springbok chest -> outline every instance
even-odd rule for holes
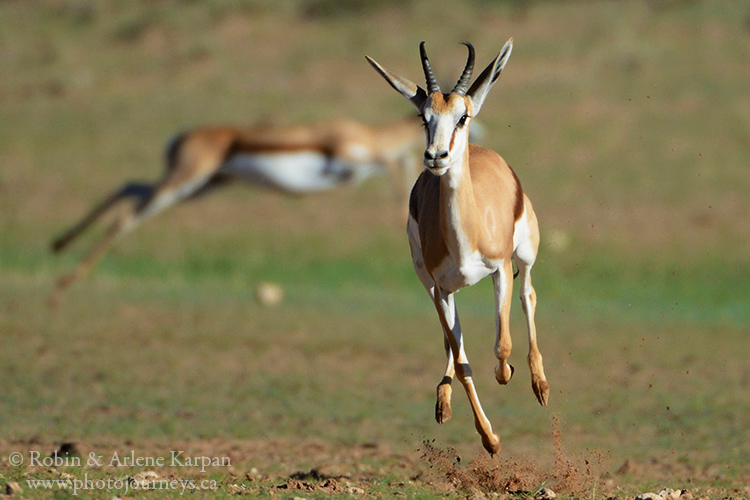
[[[432,270],[432,274],[438,285],[443,289],[450,292],[454,292],[462,288],[473,285],[480,281],[494,272],[498,267],[497,263],[487,261],[477,252],[472,252],[463,254],[457,256],[449,254],[445,257],[437,267]]]

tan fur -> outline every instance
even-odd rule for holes
[[[495,260],[505,257],[510,257],[516,200],[524,196],[510,167],[496,152],[470,143],[469,152],[469,168],[465,173],[465,189],[461,192],[467,194],[460,199],[462,206],[461,213],[464,217],[460,226],[468,236],[474,248],[487,257]],[[419,225],[420,237],[423,244],[425,263],[430,272],[437,268],[448,255],[447,242],[452,233],[445,217],[436,218],[432,215],[446,210],[445,204],[441,202],[441,179],[424,170],[420,175],[412,191],[411,213]],[[481,213],[477,207],[485,207]]]

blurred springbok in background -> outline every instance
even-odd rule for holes
[[[424,123],[427,139],[424,160],[425,167],[411,191],[407,229],[415,271],[434,302],[444,334],[447,362],[444,376],[437,389],[436,419],[439,424],[451,418],[451,383],[455,374],[464,387],[471,405],[476,427],[485,449],[493,455],[500,451],[501,444],[482,408],[473,382],[471,369],[465,352],[460,324],[453,293],[492,275],[496,304],[496,331],[495,354],[499,361],[494,377],[501,384],[509,383],[515,369],[507,361],[511,352],[509,321],[513,276],[511,260],[515,261],[521,278],[520,295],[527,322],[529,343],[528,362],[533,390],[542,405],[547,405],[549,390],[536,340],[534,317],[537,299],[531,280],[531,270],[537,256],[540,236],[537,219],[531,204],[513,170],[496,152],[469,143],[469,127],[511,55],[512,43],[510,38],[498,55],[469,87],[475,59],[474,47],[465,41],[469,54],[463,73],[450,93],[441,93],[426,53],[424,42],[420,43],[420,54],[427,87],[426,91],[411,81],[386,69],[369,57],[366,58],[381,76],[416,107]]]
[[[60,277],[50,298],[50,304],[55,304],[63,290],[84,278],[110,247],[115,238],[130,231],[147,218],[181,201],[199,196],[214,188],[236,179],[289,194],[300,194],[326,190],[357,183],[373,175],[386,172],[391,176],[399,201],[405,210],[408,190],[417,173],[415,149],[424,139],[416,116],[381,126],[371,126],[351,120],[338,120],[286,128],[259,126],[252,128],[215,127],[195,129],[178,135],[168,143],[165,153],[165,171],[160,181],[153,183],[127,182],[91,209],[81,221],[53,241],[51,247],[54,252],[62,251],[85,230],[100,218],[115,211],[124,200],[134,201],[123,211],[119,212],[106,231],[72,272]]]

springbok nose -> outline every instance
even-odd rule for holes
[[[429,160],[444,159],[448,157],[449,153],[447,150],[442,151],[435,153],[429,150],[425,150],[424,156],[425,160]]]

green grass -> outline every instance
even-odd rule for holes
[[[346,491],[277,489],[295,472],[320,468],[365,490],[365,497],[462,498],[471,493],[446,486],[446,476],[479,478],[487,463],[467,464],[482,453],[465,399],[457,386],[453,420],[442,427],[432,421],[434,389],[445,363],[437,316],[412,271],[406,239],[385,179],[335,193],[292,199],[237,186],[162,214],[119,241],[87,280],[70,290],[57,311],[44,305],[56,277],[75,266],[101,227],[58,257],[48,253],[48,242],[108,192],[128,180],[158,178],[163,144],[176,131],[202,123],[294,123],[339,115],[379,123],[411,113],[408,105],[372,72],[362,56],[367,53],[397,72],[418,79],[417,42],[425,39],[440,82],[449,85],[466,57],[457,41],[468,38],[477,47],[480,66],[491,59],[509,36],[516,38],[513,58],[479,116],[488,133],[482,142],[500,151],[521,177],[542,225],[542,250],[535,272],[540,343],[552,389],[550,408],[540,409],[529,388],[524,321],[516,298],[513,305],[515,379],[505,388],[493,382],[494,303],[489,281],[459,293],[457,300],[479,391],[488,414],[503,436],[504,451],[493,478],[531,463],[542,472],[555,468],[554,432],[559,432],[566,458],[575,461],[597,451],[596,489],[573,486],[562,495],[576,498],[625,497],[667,486],[714,498],[747,496],[750,420],[747,279],[750,270],[747,210],[750,104],[747,88],[750,7],[741,2],[376,2],[361,12],[353,2],[334,10],[335,2],[111,2],[7,2],[0,5],[0,250],[0,483],[58,476],[53,471],[8,465],[10,452],[40,449],[46,453],[65,440],[101,454],[137,449],[146,456],[186,446],[216,454],[233,454],[235,471],[158,470],[161,475],[219,480],[218,496],[229,496],[237,484],[254,496],[346,498]],[[258,306],[252,292],[259,281],[277,282],[286,294],[276,309]],[[433,440],[439,450],[455,449],[464,462],[431,469],[420,443]],[[71,468],[73,476],[119,477],[137,472]],[[68,497],[72,494],[24,490],[25,498]],[[120,493],[108,490],[79,494],[93,499]],[[259,477],[244,478],[255,467]]]

